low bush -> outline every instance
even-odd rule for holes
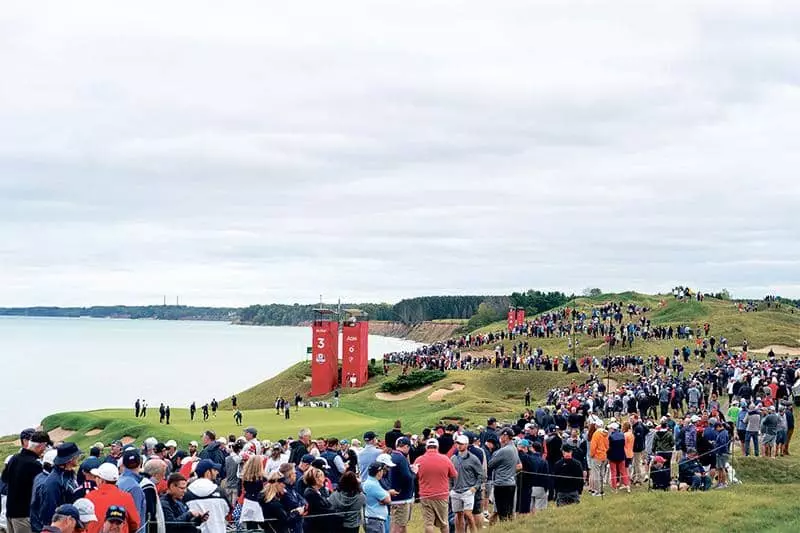
[[[394,393],[398,393],[422,387],[440,380],[446,377],[446,373],[438,370],[421,370],[414,371],[407,375],[397,377],[396,379],[386,381],[381,384],[380,390],[383,392]]]

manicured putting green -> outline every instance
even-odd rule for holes
[[[317,408],[305,407],[296,412],[292,407],[290,420],[285,420],[284,415],[276,415],[274,409],[263,409],[243,411],[242,427],[235,425],[232,410],[218,411],[216,417],[210,416],[207,422],[202,420],[202,412],[198,410],[194,422],[190,420],[188,409],[173,409],[169,426],[159,423],[158,411],[148,407],[147,418],[138,418],[139,422],[153,426],[154,436],[158,436],[158,428],[169,428],[185,434],[197,440],[205,429],[213,429],[218,435],[241,434],[243,428],[251,425],[259,429],[259,438],[273,440],[290,436],[295,438],[299,429],[309,426],[315,436],[360,437],[363,432],[370,429],[380,431],[390,423],[385,420],[339,408]],[[90,411],[86,414],[129,421],[137,421],[132,409],[111,409],[107,410]]]

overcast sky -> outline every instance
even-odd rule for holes
[[[0,305],[159,304],[164,294],[188,304],[225,305],[302,301],[393,301],[418,294],[503,293],[532,287],[580,292],[584,287],[654,292],[682,284],[706,290],[728,288],[735,296],[800,295],[800,230],[798,223],[800,143],[800,5],[795,2],[512,2],[342,2],[6,2],[0,18]]]

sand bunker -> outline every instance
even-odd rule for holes
[[[432,384],[418,389],[417,389],[398,394],[390,393],[379,392],[375,394],[376,398],[386,401],[399,401],[403,400],[408,399],[428,390],[432,388]]]
[[[135,438],[134,438],[130,436],[125,436],[120,439],[120,440],[124,447],[124,445],[126,445],[131,444],[135,442]]]
[[[57,427],[48,432],[50,439],[54,442],[58,442],[63,441],[75,434],[75,431],[67,430],[61,427]]]
[[[439,401],[443,399],[447,395],[457,391],[463,390],[465,387],[465,385],[460,383],[453,383],[449,389],[438,389],[429,395],[427,399],[430,401]]]
[[[94,436],[100,434],[102,431],[102,429],[93,429],[91,430],[86,432],[85,435],[88,436]]]
[[[777,355],[800,356],[800,348],[796,347],[791,347],[783,345],[770,345],[763,348],[748,350],[753,353],[766,354],[771,350]]]

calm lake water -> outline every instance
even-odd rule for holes
[[[306,348],[311,342],[311,327],[259,327],[237,326],[216,322],[0,317],[0,360],[2,364],[2,378],[0,388],[0,435],[17,433],[25,427],[36,426],[47,415],[62,411],[132,406],[136,398],[144,398],[152,409],[162,401],[174,408],[187,407],[193,399],[199,405],[215,396],[218,400],[245,389],[279,373],[290,365],[306,359]],[[408,349],[418,344],[410,341],[371,335],[369,341],[370,357],[381,357],[385,352]]]

